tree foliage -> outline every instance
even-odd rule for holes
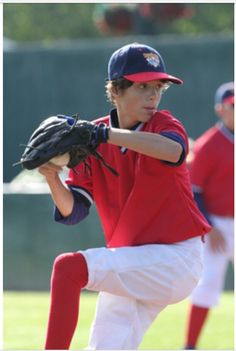
[[[3,10],[4,22],[4,36],[19,41],[35,41],[42,40],[48,42],[57,39],[75,39],[81,37],[93,37],[97,35],[95,27],[93,23],[92,16],[94,8],[94,4],[70,4],[60,3],[56,4],[52,3],[40,3],[34,4],[4,4]]]
[[[103,8],[105,4],[86,3],[7,3],[3,5],[4,22],[3,29],[5,37],[22,42],[39,41],[50,42],[59,39],[95,38],[104,35],[97,28],[94,14],[98,11],[99,7]],[[170,18],[169,20],[162,22],[160,17],[153,26],[154,30],[154,34],[172,33],[179,34],[188,34],[195,35],[207,33],[214,33],[233,34],[234,28],[234,4],[225,3],[192,3],[191,6],[193,14],[190,18],[186,17]],[[132,34],[144,34],[141,32],[137,33],[134,29]],[[133,4],[133,8],[139,4]]]

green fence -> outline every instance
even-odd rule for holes
[[[196,137],[212,124],[216,120],[213,110],[214,93],[217,87],[223,82],[233,80],[234,74],[234,51],[233,38],[216,36],[199,38],[190,38],[167,36],[154,36],[150,37],[134,37],[130,38],[72,42],[65,44],[55,44],[51,47],[29,46],[19,46],[4,52],[4,73],[3,86],[4,120],[3,124],[4,138],[4,182],[9,182],[19,171],[18,167],[13,168],[12,164],[18,160],[23,150],[19,145],[28,141],[29,136],[43,118],[59,113],[70,114],[78,112],[81,117],[89,120],[106,114],[111,109],[105,97],[104,85],[107,74],[107,61],[114,50],[129,42],[136,41],[143,42],[153,46],[161,52],[169,72],[182,78],[186,84],[182,86],[173,86],[164,96],[160,107],[170,109],[184,124],[190,136]]]
[[[18,290],[40,290],[49,288],[50,278],[50,274],[53,262],[56,256],[61,253],[80,250],[104,245],[104,239],[100,222],[96,213],[95,207],[92,207],[90,216],[78,225],[72,226],[68,226],[61,224],[55,222],[53,218],[53,205],[50,195],[44,194],[40,195],[20,194],[6,194],[4,197],[4,214],[3,218],[4,228],[3,252],[4,268],[3,277],[5,289]]]

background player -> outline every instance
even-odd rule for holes
[[[211,229],[198,209],[193,198],[185,158],[188,151],[188,138],[182,124],[167,111],[157,111],[162,94],[171,83],[181,84],[182,80],[166,73],[165,65],[159,53],[149,46],[134,43],[120,48],[111,56],[108,66],[108,81],[106,87],[108,97],[115,107],[108,116],[98,119],[94,123],[105,123],[103,142],[98,149],[108,163],[119,172],[119,177],[115,176],[96,159],[91,157],[88,161],[91,169],[90,173],[84,171],[83,164],[70,173],[65,186],[58,175],[60,168],[49,163],[38,169],[46,178],[56,205],[55,216],[56,220],[66,224],[76,224],[88,215],[90,205],[95,202],[103,226],[107,247],[62,254],[55,259],[51,281],[51,303],[45,349],[68,349],[77,323],[80,292],[83,287],[100,292],[95,317],[90,334],[89,349],[137,349],[146,331],[157,315],[168,305],[186,298],[197,284],[202,271],[201,254],[201,237]]]
[[[209,222],[213,226],[212,230],[206,239],[206,243],[204,246],[204,264],[203,275],[198,285],[191,295],[191,302],[186,337],[186,349],[194,349],[196,345],[210,309],[218,303],[219,297],[224,285],[224,281],[227,265],[230,259],[233,263],[234,235],[234,136],[234,83],[230,82],[222,85],[217,89],[215,96],[215,113],[221,119],[218,123],[204,133],[200,138],[195,141],[194,148],[194,157],[190,165],[190,171],[194,194],[199,207]]]

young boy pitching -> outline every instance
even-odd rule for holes
[[[88,215],[90,206],[95,203],[103,228],[106,241],[106,247],[63,253],[55,259],[51,281],[51,301],[45,349],[68,349],[76,327],[79,314],[80,293],[82,288],[99,292],[96,311],[89,338],[88,349],[137,349],[146,331],[157,316],[167,305],[176,303],[187,297],[198,283],[202,271],[201,252],[201,239],[211,228],[197,207],[193,198],[189,176],[185,161],[188,150],[188,138],[182,124],[168,110],[158,110],[158,106],[165,90],[172,84],[183,84],[180,79],[167,73],[164,62],[160,54],[151,47],[137,43],[132,43],[121,48],[114,52],[108,63],[108,78],[106,86],[107,95],[114,107],[110,114],[94,121],[107,125],[104,129],[103,142],[99,145],[98,150],[106,160],[120,175],[115,176],[98,160],[90,156],[88,161],[91,171],[84,171],[84,166],[80,165],[70,172],[64,185],[59,178],[60,167],[47,163],[38,169],[46,177],[55,205],[55,220],[65,224],[76,224]]]

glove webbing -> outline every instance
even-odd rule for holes
[[[119,176],[119,173],[111,166],[107,163],[99,152],[95,150],[93,150],[92,152],[91,150],[91,155],[95,157],[96,159],[100,160],[105,167],[108,168],[111,173],[117,176]],[[91,175],[91,169],[90,165],[85,161],[87,160],[83,160],[85,172],[86,172],[87,169],[90,173]],[[73,170],[77,175],[77,172],[75,168],[72,168],[72,172]]]
[[[110,170],[113,174],[117,176],[119,175],[117,171],[106,162],[102,156],[98,151],[94,150],[92,153],[93,156],[102,162],[103,165]]]

